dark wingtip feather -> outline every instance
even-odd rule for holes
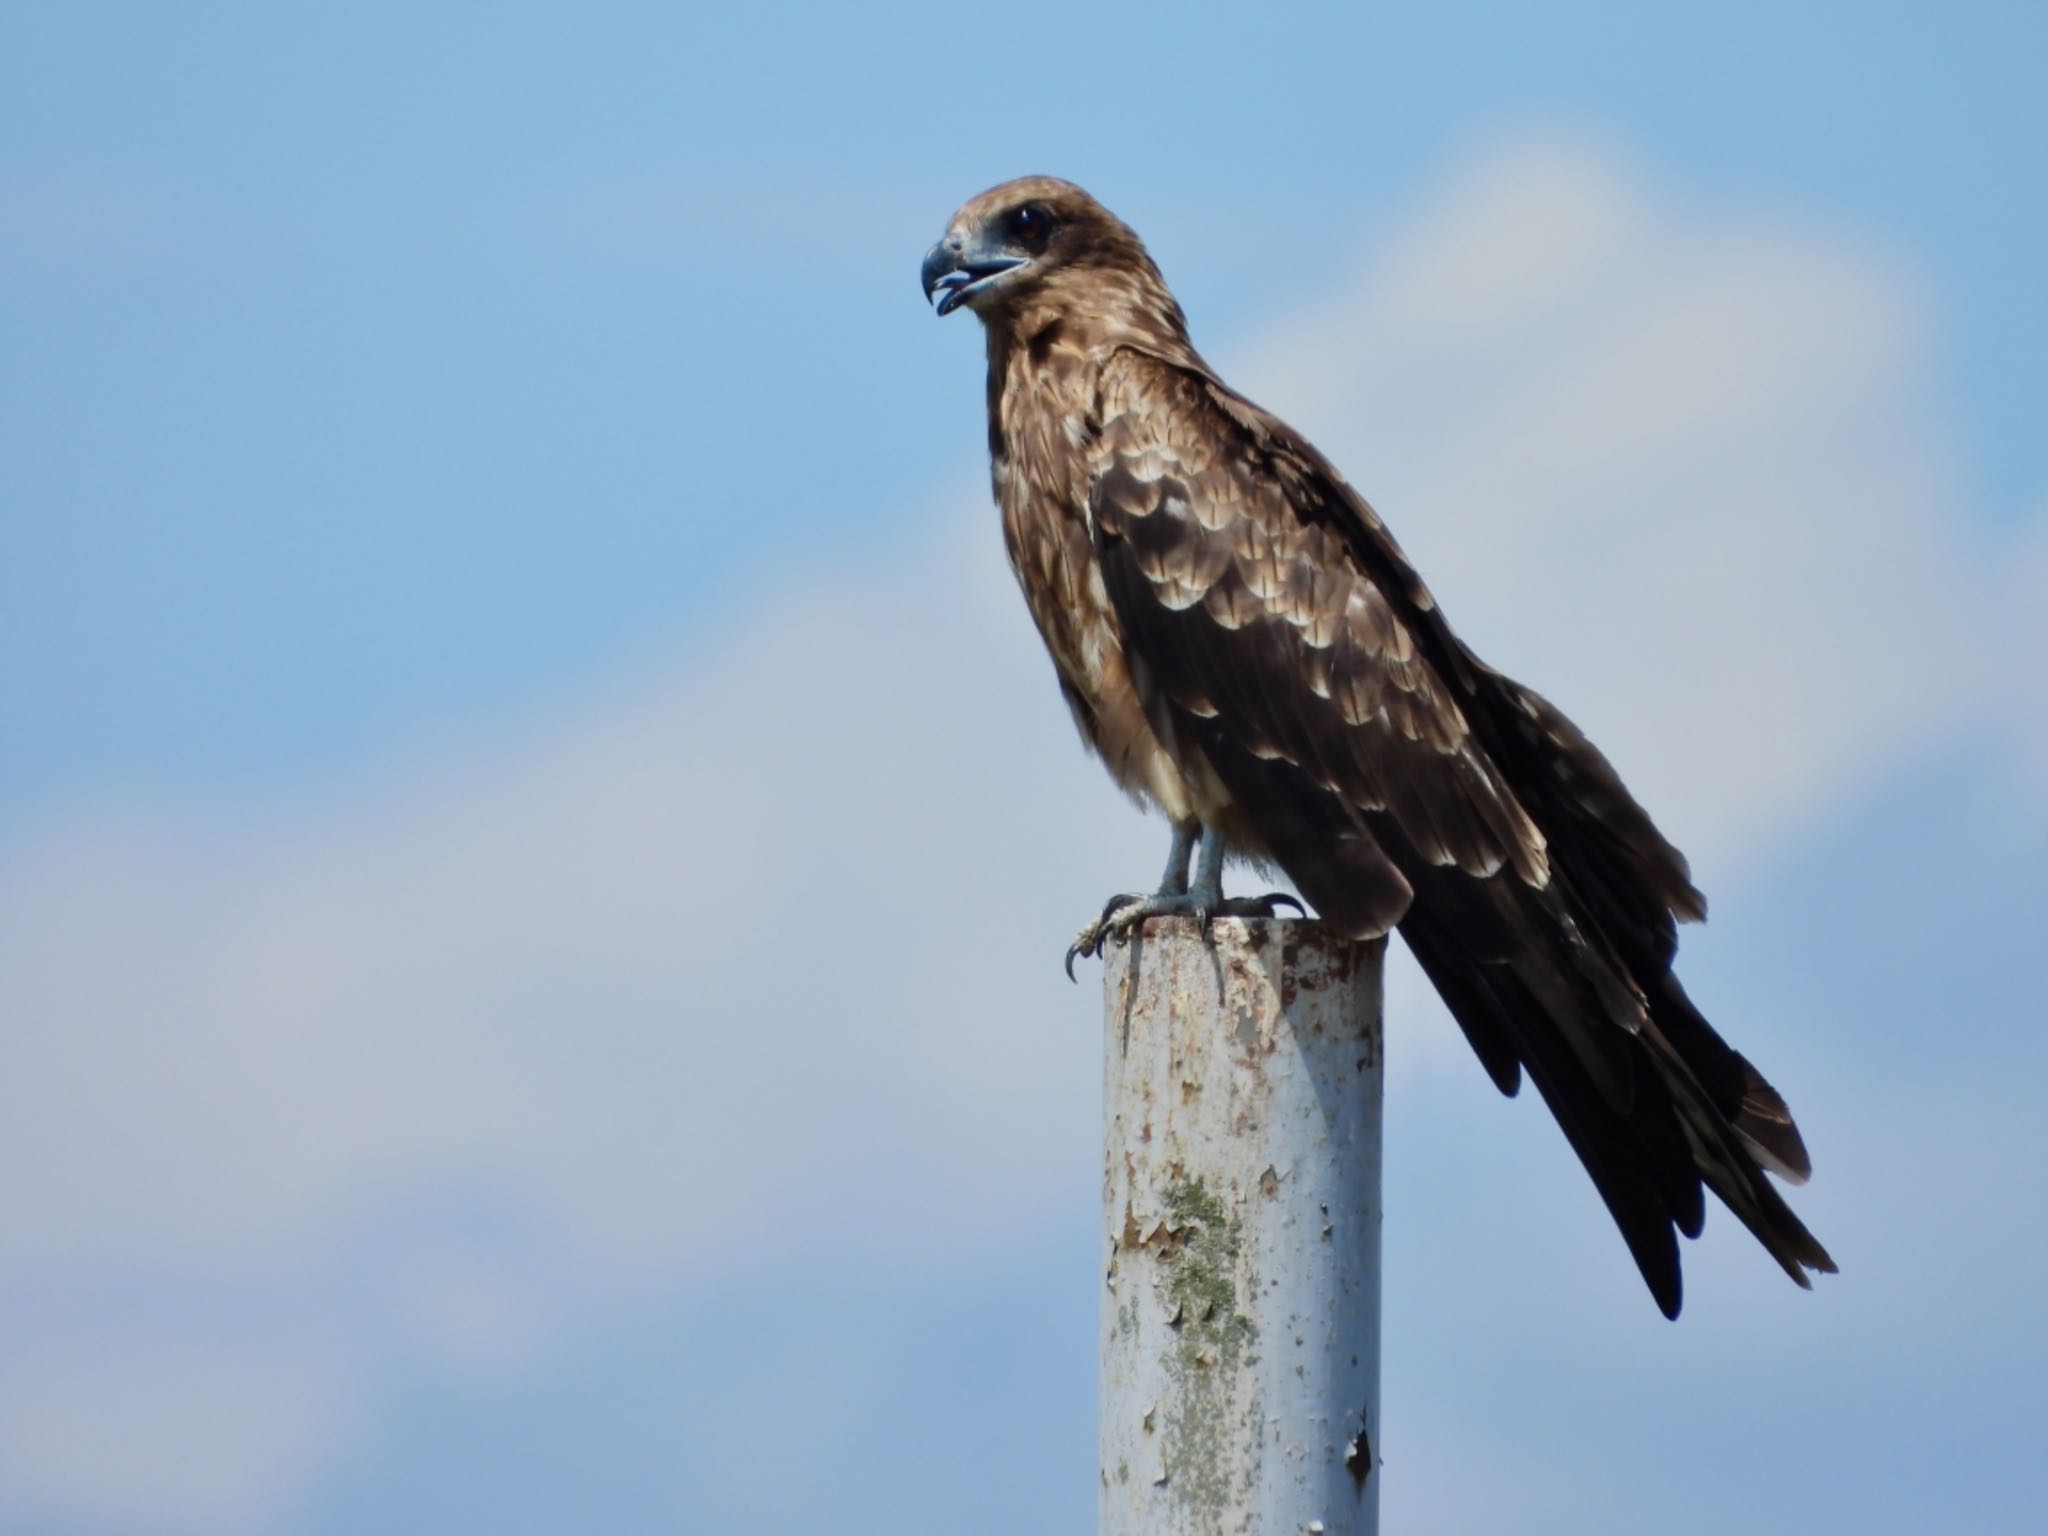
[[[1651,1288],[1657,1305],[1666,1319],[1675,1322],[1678,1318],[1682,1309],[1682,1282],[1678,1273],[1675,1269],[1669,1291],[1662,1291],[1653,1283]]]
[[[1748,1059],[1737,1056],[1743,1075],[1741,1102],[1732,1122],[1734,1129],[1761,1164],[1795,1186],[1809,1181],[1812,1170],[1810,1157],[1784,1098],[1760,1075]]]

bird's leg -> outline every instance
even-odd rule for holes
[[[1225,852],[1220,836],[1204,827],[1196,871],[1188,893],[1192,914],[1197,917],[1205,932],[1210,921],[1217,916],[1273,917],[1279,905],[1292,906],[1298,914],[1306,915],[1304,906],[1297,898],[1283,891],[1252,897],[1225,898],[1220,887]]]
[[[1173,823],[1169,853],[1158,894],[1169,895],[1185,892],[1189,889],[1190,865],[1197,840],[1203,829],[1198,820]]]
[[[1114,915],[1183,897],[1189,888],[1191,861],[1202,826],[1197,819],[1173,822],[1168,857],[1159,890],[1149,899],[1137,893],[1120,893],[1108,898],[1096,919],[1082,930],[1067,953],[1065,965],[1070,980],[1074,979],[1072,967],[1076,956],[1095,955]]]
[[[1109,899],[1099,916],[1081,930],[1066,954],[1066,971],[1072,980],[1074,959],[1096,955],[1110,938],[1125,938],[1150,916],[1194,915],[1205,934],[1214,916],[1273,916],[1278,906],[1283,903],[1305,912],[1299,900],[1282,892],[1258,897],[1227,899],[1222,896],[1221,877],[1225,848],[1215,829],[1193,821],[1175,824],[1166,870],[1160,889],[1149,897],[1123,893]],[[1191,881],[1188,871],[1199,833],[1199,853]]]

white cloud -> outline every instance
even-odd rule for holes
[[[289,1313],[331,1296],[342,1259],[379,1277],[347,1303],[448,1370],[504,1369],[638,1289],[686,1290],[772,1258],[832,1248],[936,1265],[952,1251],[1017,1241],[1093,1180],[1093,1009],[1058,977],[1058,950],[1094,897],[1152,876],[1163,845],[1081,756],[1005,573],[980,491],[947,498],[948,518],[860,569],[817,570],[723,613],[703,649],[659,660],[578,709],[394,767],[381,783],[265,817],[175,814],[56,833],[0,870],[0,986],[11,1065],[0,1077],[0,1274],[117,1265],[233,1275]],[[1481,651],[1551,693],[1602,741],[1658,814],[1715,870],[1731,868],[1979,707],[1957,660],[1984,595],[1918,395],[1922,321],[1910,287],[1838,238],[1670,204],[1583,144],[1486,161],[1241,371],[1241,383],[1312,433],[1383,508]],[[263,1373],[217,1372],[198,1394],[171,1338],[142,1339],[119,1381],[76,1322],[0,1383],[0,1468],[45,1467],[39,1478],[0,1477],[0,1513],[62,1509],[110,1526],[253,1524],[285,1504],[349,1431],[375,1362],[343,1370],[330,1343],[272,1338]],[[390,1213],[483,1198],[521,1256]],[[1456,1051],[1407,969],[1395,973],[1396,1018],[1422,1021],[1417,1052]]]
[[[1057,957],[1056,930],[1026,928],[1066,879],[1033,855],[1070,796],[1093,834],[1106,821],[1151,853],[1134,817],[1106,816],[1039,661],[995,583],[992,548],[966,556],[957,537],[871,572],[778,595],[740,615],[733,640],[579,713],[250,835],[67,838],[12,862],[5,884],[4,975],[31,1061],[7,1083],[4,1120],[25,1154],[0,1169],[1,1253],[123,1237],[206,1245],[287,1228],[365,1185],[430,1169],[499,1171],[591,1241],[625,1250],[702,1238],[747,1222],[760,1179],[818,1180],[809,1141],[755,1135],[745,1122],[762,1103],[788,1106],[913,1055],[918,1087],[971,1092],[989,1063],[991,1023],[955,1023],[926,992],[973,971],[985,949]],[[676,1168],[713,1170],[744,1147],[749,1165],[722,1179],[673,1185]],[[1029,1069],[1042,1046],[1024,1038],[1004,1066]]]

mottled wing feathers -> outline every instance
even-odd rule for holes
[[[1781,1099],[1694,1009],[1671,973],[1676,921],[1704,915],[1683,859],[1661,836],[1603,757],[1554,706],[1475,659],[1450,632],[1422,583],[1374,514],[1315,450],[1192,362],[1124,348],[1102,367],[1090,460],[1089,528],[1132,671],[1166,735],[1198,746],[1253,835],[1329,922],[1363,936],[1398,925],[1496,1083],[1507,1093],[1528,1073],[1594,1179],[1661,1307],[1676,1314],[1680,1285],[1674,1233],[1700,1231],[1702,1185],[1713,1189],[1796,1279],[1833,1265],[1763,1176],[1762,1166],[1803,1178],[1807,1157]]]
[[[1532,884],[1546,879],[1544,838],[1480,751],[1458,703],[1379,584],[1349,559],[1344,529],[1296,515],[1280,473],[1235,431],[1203,378],[1126,351],[1104,369],[1090,513],[1106,583],[1127,627],[1127,645],[1145,661],[1155,686],[1185,715],[1210,724],[1200,737],[1270,765],[1294,788],[1331,799],[1329,809],[1366,843],[1375,817],[1391,818],[1421,860],[1484,876],[1510,865]],[[1401,918],[1407,900],[1390,881],[1376,910],[1358,915],[1362,931],[1383,931]],[[1289,872],[1316,884],[1316,870],[1298,871],[1283,858]]]

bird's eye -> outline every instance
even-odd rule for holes
[[[1043,206],[1036,204],[1026,204],[1015,211],[1010,218],[1011,233],[1015,239],[1024,244],[1034,246],[1041,245],[1050,234],[1053,226],[1052,216]]]

